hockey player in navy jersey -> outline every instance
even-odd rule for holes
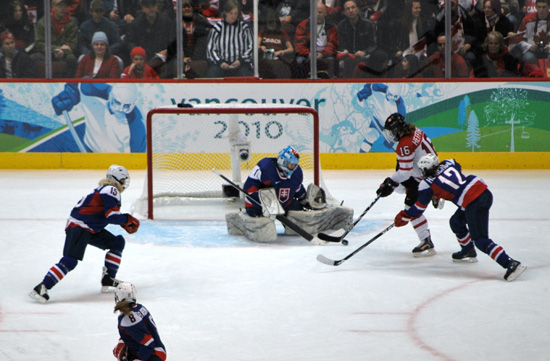
[[[386,138],[393,142],[398,142],[395,150],[397,157],[397,168],[395,173],[385,179],[375,193],[383,197],[389,196],[397,187],[406,188],[405,209],[409,208],[416,202],[418,194],[418,186],[422,178],[421,172],[418,168],[417,163],[420,158],[427,154],[437,154],[435,148],[430,140],[422,130],[412,124],[408,124],[400,113],[392,113],[385,122],[384,131]],[[432,241],[427,219],[424,215],[420,215],[412,220],[411,223],[420,241],[420,242],[412,251],[413,257],[419,257],[435,255],[436,253],[434,245]]]
[[[419,187],[418,200],[413,206],[406,210],[401,211],[395,218],[395,226],[400,227],[406,225],[410,220],[420,216],[425,210],[434,197],[448,200],[457,205],[458,209],[450,219],[450,225],[461,247],[460,251],[453,254],[452,259],[456,262],[477,262],[476,248],[488,255],[506,270],[504,280],[513,281],[527,268],[519,262],[509,257],[503,248],[490,239],[488,230],[489,212],[493,199],[492,194],[483,180],[475,175],[463,175],[461,165],[453,159],[445,160],[440,163],[438,157],[433,154],[427,154],[418,161],[418,166],[422,173],[424,178]]]
[[[121,203],[121,193],[130,185],[130,175],[124,166],[113,165],[107,170],[106,178],[101,180],[98,187],[89,194],[81,199],[72,210],[68,219],[65,231],[66,235],[63,252],[63,256],[58,263],[52,266],[45,276],[42,282],[36,286],[30,294],[30,297],[44,303],[49,299],[48,291],[60,281],[77,266],[78,260],[82,261],[87,246],[91,245],[107,251],[105,258],[101,283],[101,292],[108,292],[120,282],[115,278],[118,271],[125,243],[124,238],[120,235],[116,236],[104,228],[109,224],[119,224],[129,233],[135,233],[138,229],[140,224],[138,220],[129,214],[120,213]]]
[[[137,302],[136,295],[136,289],[134,285],[128,282],[121,282],[117,287],[115,291],[115,304],[114,312],[120,312],[118,319],[118,329],[120,337],[119,341],[113,350],[114,356],[120,361],[166,361],[166,350],[161,340],[155,323],[151,314],[147,308]]]
[[[274,241],[277,237],[274,221],[277,214],[284,214],[292,221],[311,234],[330,229],[346,228],[351,222],[354,213],[351,208],[336,206],[327,206],[324,191],[311,183],[306,190],[303,185],[303,171],[299,165],[300,155],[294,147],[288,145],[278,153],[277,157],[261,159],[251,172],[244,184],[243,189],[256,203],[245,197],[245,213],[227,213],[226,218],[229,234],[244,235],[251,240],[259,242],[267,242]],[[292,234],[291,230],[287,229],[286,232]],[[273,209],[277,210],[273,214]]]

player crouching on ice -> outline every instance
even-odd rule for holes
[[[353,209],[346,207],[327,205],[324,192],[322,189],[313,184],[309,185],[307,191],[303,187],[303,173],[299,163],[299,154],[292,146],[288,146],[279,152],[277,158],[264,158],[256,165],[245,182],[243,188],[251,198],[255,199],[258,203],[253,202],[245,197],[245,212],[234,212],[226,214],[227,225],[229,234],[236,235],[245,235],[248,239],[258,242],[267,242],[276,241],[277,235],[274,220],[277,215],[285,214],[287,218],[309,233],[314,234],[328,230],[347,229],[351,223],[353,215]],[[288,234],[296,234],[288,228],[284,231]]]
[[[135,233],[138,229],[141,222],[129,214],[120,213],[121,203],[121,193],[130,185],[130,177],[126,168],[118,165],[112,165],[108,170],[105,179],[100,180],[99,186],[78,202],[71,212],[65,229],[66,237],[63,252],[63,256],[58,263],[52,266],[45,276],[42,282],[35,287],[29,296],[44,304],[49,298],[48,291],[52,288],[77,266],[78,260],[82,261],[87,246],[91,245],[106,251],[101,284],[101,292],[109,292],[121,282],[115,278],[119,268],[125,243],[124,238],[120,235],[116,236],[104,228],[109,224],[118,224],[129,233]]]
[[[418,188],[418,200],[413,206],[398,213],[395,219],[395,226],[400,227],[405,225],[412,219],[421,215],[425,210],[434,197],[451,201],[459,207],[450,220],[450,226],[461,247],[461,251],[452,254],[453,262],[463,262],[470,263],[477,262],[475,247],[489,256],[501,266],[506,269],[504,280],[513,281],[526,269],[520,262],[509,257],[504,249],[489,238],[488,226],[489,220],[489,213],[493,200],[493,196],[485,182],[480,178],[474,175],[465,176],[462,172],[461,165],[453,159],[444,160],[441,164],[435,154],[428,153],[419,159],[418,166],[422,174],[423,179]]]

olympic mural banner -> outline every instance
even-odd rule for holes
[[[319,137],[321,153],[392,152],[394,145],[384,136],[383,127],[384,121],[391,113],[398,112],[404,115],[407,121],[423,128],[440,152],[550,152],[550,82],[440,83],[331,83],[321,82],[287,83],[125,83],[11,83],[0,83],[0,152],[70,152],[137,153],[146,151],[145,119],[148,111],[157,107],[175,105],[179,103],[198,104],[242,103],[247,104],[289,104],[309,106],[319,111],[321,124]]]

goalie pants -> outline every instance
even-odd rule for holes
[[[66,235],[62,258],[58,263],[52,266],[44,278],[43,282],[47,289],[50,289],[60,281],[71,271],[76,267],[79,260],[83,260],[86,248],[88,244],[103,250],[110,250],[106,253],[104,264],[110,277],[115,278],[119,268],[121,260],[122,252],[125,246],[125,239],[120,235],[116,236],[105,229],[94,234],[80,227],[70,227],[66,229]]]

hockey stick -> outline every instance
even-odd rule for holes
[[[318,245],[326,243],[328,241],[322,241],[317,237],[310,234],[289,219],[285,216],[281,214],[276,216],[276,219],[289,228],[308,241],[314,244]],[[257,205],[261,206],[260,202],[248,195],[249,194],[245,191],[235,183],[222,174],[213,169],[212,171],[223,179],[236,189],[245,195],[250,200]]]
[[[320,233],[319,232],[318,237],[322,240],[330,242],[340,242],[344,243],[344,239],[347,235],[360,221],[363,217],[373,206],[380,198],[382,196],[378,195],[374,200],[362,213],[358,218],[344,234],[340,236],[335,236],[324,233]]]
[[[71,119],[67,111],[63,109],[63,114],[68,127],[70,132],[74,139],[77,145],[77,146],[82,153],[87,153],[87,152],[78,135],[77,134]]]
[[[393,223],[387,227],[367,242],[348,255],[342,259],[338,260],[332,260],[320,254],[318,255],[316,259],[320,262],[328,265],[337,266],[341,264],[350,258],[373,242],[380,237],[385,233],[395,226],[395,223]]]

